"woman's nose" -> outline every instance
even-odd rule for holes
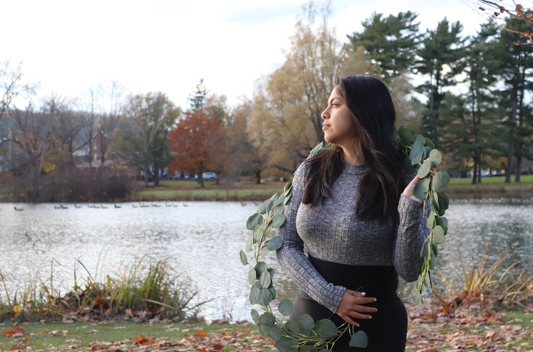
[[[329,118],[329,113],[327,108],[322,112],[321,117],[321,118],[325,120],[325,119]]]

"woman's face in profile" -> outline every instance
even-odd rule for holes
[[[350,110],[349,110],[338,86],[333,88],[333,89],[329,98],[327,107],[322,114],[323,122],[324,139],[329,143],[341,146],[349,147],[353,141],[351,140],[353,124]]]

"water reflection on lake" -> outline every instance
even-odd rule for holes
[[[54,261],[54,286],[65,288],[73,283],[73,273],[76,268],[79,277],[87,277],[85,272],[76,261],[81,261],[93,275],[99,277],[117,271],[121,264],[127,264],[143,256],[156,259],[165,258],[180,272],[190,277],[198,289],[200,300],[213,299],[203,307],[202,314],[208,319],[217,319],[229,313],[236,320],[249,319],[250,306],[247,302],[249,287],[246,278],[249,269],[241,264],[238,253],[244,246],[249,235],[244,226],[247,218],[258,207],[254,203],[226,202],[177,202],[171,204],[157,203],[160,207],[134,208],[132,203],[123,203],[121,208],[96,209],[86,207],[76,208],[70,203],[67,209],[55,209],[53,204],[0,204],[0,269],[12,291],[20,288],[29,280],[41,279],[49,282],[51,261]],[[463,260],[466,264],[473,258],[479,258],[489,242],[489,253],[492,260],[499,259],[504,249],[508,248],[509,262],[533,258],[533,201],[529,199],[454,201],[446,215],[450,224],[446,242],[442,247],[439,266],[446,275],[451,275],[458,262],[457,250],[461,251]],[[272,255],[266,259],[276,270],[275,285],[280,299],[293,297],[297,288],[280,269]],[[409,286],[402,284],[403,297],[408,297]],[[25,211],[14,211],[13,206],[24,207]],[[460,274],[460,267],[456,267],[456,276]]]

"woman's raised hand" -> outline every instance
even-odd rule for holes
[[[415,176],[412,181],[408,184],[403,192],[403,194],[421,204],[424,201],[419,199],[414,196],[414,191],[415,185],[422,179],[417,176]],[[434,176],[436,172],[432,166],[430,172]]]
[[[338,315],[348,323],[359,328],[359,324],[352,319],[372,319],[371,315],[362,313],[372,313],[377,312],[377,309],[373,307],[364,306],[364,304],[375,302],[377,298],[370,297],[366,297],[364,292],[360,292],[347,289],[344,294],[338,307],[336,313]]]

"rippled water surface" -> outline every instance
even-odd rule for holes
[[[120,209],[108,204],[108,209],[83,208],[75,208],[73,204],[66,205],[69,209],[55,209],[53,204],[0,204],[0,269],[11,291],[15,291],[31,280],[50,281],[51,261],[54,265],[54,286],[65,288],[73,283],[75,269],[79,277],[86,277],[86,271],[78,264],[80,260],[93,276],[101,277],[109,273],[120,272],[120,267],[144,256],[155,259],[166,258],[178,272],[191,278],[201,300],[213,300],[204,306],[202,313],[207,319],[217,319],[229,314],[236,320],[249,319],[250,306],[246,304],[249,288],[246,278],[248,269],[241,264],[238,253],[245,245],[248,235],[245,226],[246,219],[258,207],[252,203],[228,202],[179,202],[167,207],[165,203],[158,203],[159,207],[134,208],[132,203],[123,203]],[[460,250],[464,262],[479,258],[489,242],[489,255],[492,260],[498,259],[507,247],[510,262],[533,259],[533,202],[529,200],[501,200],[453,201],[446,215],[450,224],[446,242],[442,247],[439,266],[446,275],[451,275],[455,267],[456,275],[460,273],[457,250]],[[297,288],[280,269],[272,255],[267,260],[276,270],[276,287],[280,300],[286,297],[293,298]],[[13,206],[22,207],[25,211],[14,211]],[[407,285],[401,284],[403,291],[408,292]]]

